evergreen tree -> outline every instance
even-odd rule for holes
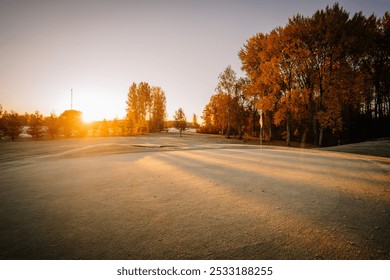
[[[36,139],[42,138],[46,133],[46,131],[43,125],[44,125],[44,116],[37,111],[36,110],[35,114],[31,114],[29,117],[29,125],[28,134],[29,134]]]
[[[51,113],[50,116],[46,117],[44,121],[44,125],[45,124],[47,128],[47,132],[51,137],[53,139],[59,135],[60,127],[60,121],[58,116],[55,115],[57,114]]]
[[[23,121],[21,116],[17,113],[13,111],[9,112],[11,113],[4,112],[2,117],[3,127],[3,131],[4,135],[9,137],[14,141],[17,139],[22,131]]]

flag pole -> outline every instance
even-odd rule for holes
[[[260,127],[260,147],[262,150],[263,146],[263,138],[262,140],[263,136],[262,134],[263,130],[262,132],[263,128],[263,115],[262,110],[259,110],[260,117],[259,121]]]

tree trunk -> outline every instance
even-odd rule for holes
[[[257,109],[252,109],[252,136],[256,136],[257,135],[256,126],[257,124],[256,119],[256,115]]]
[[[319,136],[319,141],[318,144],[320,148],[322,145],[323,138],[323,134],[324,130],[321,126],[319,130],[320,131]]]
[[[272,126],[272,112],[270,112],[266,115],[268,115],[268,119],[269,125],[268,129],[269,131],[269,141],[272,141],[273,137]]]
[[[291,145],[291,129],[290,118],[290,114],[288,111],[286,118],[286,145],[289,146]]]
[[[314,116],[313,117],[313,124],[314,140],[314,146],[317,146],[318,142],[318,135],[317,126],[317,122]]]
[[[238,128],[239,140],[242,140],[243,138],[243,134],[242,129],[239,125]]]
[[[303,133],[301,141],[301,148],[304,148],[305,146],[307,135],[307,134],[309,130],[308,126],[306,126]]]

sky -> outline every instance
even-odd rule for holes
[[[316,11],[338,2],[350,14],[361,11],[366,15],[376,14],[379,18],[390,9],[390,0],[350,0],[338,1],[316,0],[274,0],[270,1],[256,0],[207,0],[203,1],[153,0],[140,1],[124,0],[70,0],[64,1],[50,0],[0,0],[0,103],[5,110],[21,113],[38,111],[46,116],[53,112],[58,115],[71,108],[71,89],[73,93],[73,109],[82,111],[86,121],[119,118],[125,117],[128,88],[133,83],[147,82],[152,86],[160,86],[166,95],[168,119],[172,119],[176,109],[182,107],[189,121],[196,113],[199,123],[204,108],[215,91],[220,73],[230,64],[239,77],[244,76],[238,56],[239,51],[250,37],[260,32],[267,33],[276,27],[285,25],[290,17],[298,13],[309,17]]]

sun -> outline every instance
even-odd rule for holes
[[[121,119],[123,118],[123,114],[119,114],[121,113],[115,108],[111,108],[107,105],[103,106],[99,106],[95,105],[82,108],[79,109],[82,113],[82,118],[83,122],[88,123],[99,121],[108,120],[113,120],[116,118]]]
[[[112,120],[116,118],[121,119],[125,116],[125,105],[113,99],[108,96],[92,95],[88,95],[84,94],[83,98],[79,98],[76,105],[76,109],[82,112],[82,119],[85,123],[89,123],[97,121],[101,121],[105,119],[108,120]]]
[[[104,115],[103,117],[99,112],[89,111],[87,111],[83,110],[82,113],[82,118],[83,122],[88,123],[94,122],[96,121],[100,121],[105,119]]]

